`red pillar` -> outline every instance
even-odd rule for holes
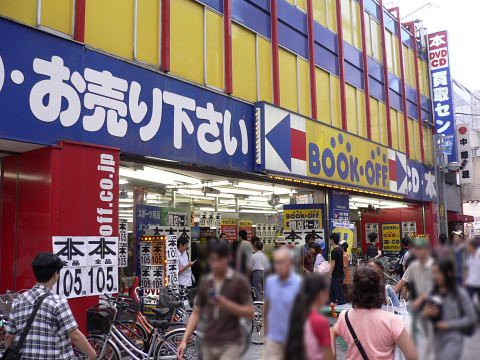
[[[390,106],[389,83],[389,79],[388,64],[386,50],[386,42],[385,29],[384,12],[385,10],[383,6],[383,0],[379,0],[380,10],[380,26],[382,33],[382,46],[383,68],[384,82],[385,100],[386,110],[387,128],[388,146],[391,147],[392,145],[391,122]]]
[[[170,0],[162,0],[162,28],[161,51],[161,70],[165,72],[170,72]]]
[[[424,204],[424,209],[426,229],[425,233],[429,235],[430,239],[430,243],[432,247],[435,247],[438,243],[439,230],[438,229],[438,204],[434,202]]]
[[[309,52],[310,78],[311,100],[312,118],[316,119],[318,118],[317,99],[316,75],[315,64],[315,35],[314,28],[313,5],[313,0],[308,0],[307,4],[308,6],[307,17],[308,15],[308,30]]]
[[[348,120],[346,98],[345,70],[344,61],[343,27],[342,18],[342,7],[341,0],[336,0],[336,8],[337,28],[338,50],[339,77],[340,83],[340,98],[341,102],[342,122],[342,126],[343,130],[348,131]]]
[[[63,142],[59,146],[44,148],[9,157],[4,160],[2,179],[2,239],[0,244],[2,265],[0,291],[28,289],[34,285],[35,281],[31,266],[33,258],[40,252],[52,252],[52,236],[99,236],[98,208],[105,208],[106,203],[100,198],[100,182],[106,175],[98,168],[101,156],[107,154],[115,159],[114,173],[110,172],[107,177],[112,181],[113,186],[111,190],[113,198],[106,208],[112,210],[111,218],[112,236],[118,236],[118,175],[119,151],[115,149],[68,142]],[[98,302],[98,296],[88,296],[68,300],[81,329],[85,331],[86,325],[85,310]],[[88,284],[81,284],[86,288]]]
[[[75,11],[74,34],[74,38],[75,40],[80,42],[84,42],[85,36],[85,20],[86,4],[86,0],[76,0],[75,3]]]
[[[366,31],[365,16],[362,15],[365,13],[364,4],[364,0],[359,0],[361,19],[361,28],[362,50],[363,68],[364,82],[365,104],[366,114],[367,136],[370,140],[372,138],[371,123],[371,116],[370,95],[369,72],[368,56],[367,49]]]
[[[232,56],[232,37],[231,14],[231,0],[224,0],[224,37],[225,65],[225,91],[228,95],[233,93]]]
[[[275,105],[280,105],[280,87],[279,64],[279,52],[278,45],[279,47],[278,38],[278,9],[277,0],[271,0],[271,23],[272,55],[272,65],[273,69],[272,73],[273,77],[273,96]]]

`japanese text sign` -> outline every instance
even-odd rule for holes
[[[400,251],[401,245],[400,247],[401,233],[401,224],[397,223],[383,223],[382,228],[383,250],[387,252],[396,252]]]
[[[253,171],[253,106],[234,99],[97,52],[80,44],[35,30],[0,18],[0,31],[2,38],[0,45],[0,107],[2,111],[0,130],[3,136],[12,140],[20,139],[34,143],[50,145],[66,139],[110,146],[120,148],[123,152],[238,170]]]
[[[468,184],[472,183],[474,167],[473,168],[472,148],[470,134],[470,126],[466,124],[462,124],[458,125],[456,130],[458,153],[460,164],[460,184]]]
[[[61,269],[59,281],[55,284],[55,292],[68,298],[96,295],[107,293],[114,293],[118,291],[118,276],[117,272],[118,258],[118,241],[117,237],[79,236],[54,236],[52,239],[52,251],[59,256],[64,263],[64,268]]]
[[[455,132],[455,114],[453,106],[453,94],[451,82],[451,77],[449,63],[448,40],[447,31],[441,31],[428,35],[428,48],[431,82],[433,110],[434,110],[435,128],[437,134],[441,134],[447,136],[454,136]],[[457,155],[455,149],[455,142],[452,142],[452,147],[446,149],[446,154],[449,155],[449,161],[453,161],[457,159]]]
[[[121,267],[127,267],[128,265],[128,220],[126,219],[119,219],[119,230],[118,253],[118,266]]]

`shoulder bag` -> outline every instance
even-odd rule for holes
[[[363,360],[368,360],[368,357],[363,347],[354,330],[352,326],[348,317],[348,314],[349,310],[346,311],[345,316],[346,323],[351,335],[353,338],[354,342],[358,349],[361,355]]]
[[[21,350],[32,325],[36,315],[41,305],[47,296],[48,297],[50,294],[50,292],[47,292],[38,299],[35,304],[33,311],[28,319],[24,329],[23,330],[19,340],[15,347],[13,349],[7,348],[1,360],[17,360],[21,359]]]

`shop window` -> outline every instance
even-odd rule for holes
[[[370,119],[371,127],[371,140],[380,143],[381,141],[380,127],[379,108],[379,101],[371,97],[370,98],[370,107],[371,121]]]
[[[171,42],[170,46],[171,56],[171,72],[174,74],[200,84],[204,84],[204,7],[196,2],[189,0],[176,0],[171,2]]]
[[[357,108],[356,89],[352,86],[346,83],[346,89],[347,111],[347,131],[354,134],[358,134],[358,112]]]
[[[403,152],[407,151],[405,137],[406,136],[406,132],[404,119],[404,115],[402,112],[398,111],[397,112],[398,134],[398,145],[399,143],[398,149]]]
[[[136,54],[137,60],[156,66],[160,65],[159,46],[160,40],[159,35],[160,31],[161,5],[159,0],[139,0],[137,8],[137,45]]]
[[[207,84],[219,89],[224,89],[224,36],[223,17],[211,11],[206,9],[206,50],[207,48],[206,57],[207,68],[206,71],[206,82]]]
[[[133,59],[133,53],[134,1],[102,0],[104,1],[87,1],[85,17],[85,42],[93,47],[101,49],[113,54],[129,59]]]
[[[15,0],[2,0],[0,3],[0,15],[11,18],[32,26],[37,26],[36,12],[37,14],[37,0],[21,0],[23,1]]]
[[[386,107],[385,103],[379,101],[379,117],[380,133],[381,143],[386,146],[388,146],[388,131],[387,116]]]
[[[399,137],[398,120],[397,111],[391,107],[390,111],[391,123],[391,128],[392,148],[399,150]]]
[[[273,102],[273,93],[272,70],[272,56],[271,43],[267,40],[258,35],[257,34],[257,53],[258,57],[257,72],[257,77],[259,92],[259,100]]]
[[[342,115],[341,111],[340,88],[340,83],[339,78],[333,75],[330,75],[330,86],[331,92],[330,90],[331,102],[331,124],[338,128],[342,128]]]
[[[330,74],[327,72],[317,67],[316,67],[315,71],[316,79],[316,86],[317,92],[316,96],[318,117],[319,120],[328,124],[332,124],[332,105],[330,100],[331,96],[330,79]]]
[[[298,73],[299,79],[298,77],[299,99],[299,112],[304,115],[310,117],[311,115],[311,91],[310,80],[309,63],[305,60],[299,57],[298,58]]]
[[[74,10],[75,2],[71,0],[43,0],[41,3],[41,25],[50,28],[68,35],[73,36],[73,24]],[[20,3],[23,1],[15,1],[15,3]]]
[[[358,135],[367,138],[367,133],[366,114],[365,101],[365,97],[364,93],[360,89],[356,89],[357,112],[358,116],[357,115],[358,127]]]
[[[279,49],[280,79],[280,102],[281,106],[293,111],[298,111],[298,90],[297,85],[298,81],[297,76],[297,62],[296,55],[282,48]]]
[[[233,71],[233,89],[234,95],[252,102],[257,100],[256,73],[256,41],[255,34],[240,25],[233,23],[232,26],[232,47],[233,59],[232,63]]]

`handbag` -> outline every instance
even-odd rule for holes
[[[354,342],[358,349],[361,355],[363,360],[368,360],[368,357],[363,347],[354,330],[352,326],[348,317],[348,314],[349,310],[347,310],[347,311],[345,314],[345,318],[347,326],[354,341]]]
[[[19,340],[15,347],[13,349],[9,348],[6,349],[3,355],[2,360],[19,360],[21,357],[21,350],[32,325],[36,315],[39,309],[45,298],[51,294],[47,292],[38,299],[34,306],[34,308],[30,316],[27,321]]]

